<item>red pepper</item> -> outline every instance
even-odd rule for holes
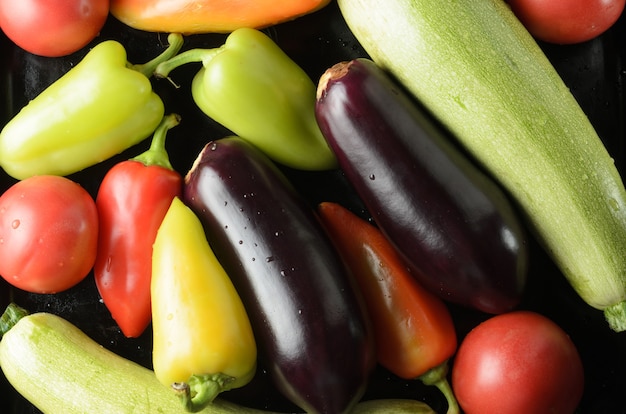
[[[428,385],[435,385],[443,392],[448,402],[448,413],[459,413],[458,405],[447,380],[448,361],[457,350],[457,339],[455,327],[450,313],[444,302],[421,286],[411,274],[395,249],[378,228],[337,203],[323,202],[318,207],[319,216],[340,254],[350,269],[356,283],[363,296],[373,327],[378,362],[392,373],[404,379],[419,379]]]
[[[166,132],[180,122],[180,117],[174,113],[164,117],[154,133],[151,146],[147,151],[136,157],[117,164],[107,172],[99,188],[96,200],[100,223],[98,252],[94,268],[95,282],[104,303],[125,336],[130,337],[139,337],[151,322],[151,309],[150,286],[152,267],[152,247],[159,227],[174,197],[182,194],[182,176],[172,168],[165,147]]]

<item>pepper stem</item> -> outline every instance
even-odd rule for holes
[[[168,78],[170,72],[178,67],[188,63],[201,62],[205,66],[217,55],[225,49],[224,45],[216,48],[208,49],[197,48],[188,50],[174,56],[167,60],[160,62],[154,71],[155,78]]]
[[[606,308],[603,312],[606,320],[613,331],[617,332],[621,332],[626,330],[626,301],[623,301],[616,304]]]
[[[443,363],[436,367],[431,369],[417,378],[425,384],[429,386],[432,385],[436,386],[445,397],[448,404],[447,414],[460,414],[460,409],[457,400],[447,379],[448,367],[448,362],[446,359]]]
[[[159,166],[168,169],[173,170],[169,157],[165,147],[165,142],[168,131],[179,124],[181,119],[180,115],[173,113],[163,117],[160,123],[155,130],[151,143],[150,148],[141,154],[130,160],[140,162],[146,166]]]
[[[197,412],[202,410],[216,398],[221,392],[230,389],[229,384],[233,382],[236,378],[220,373],[215,374],[193,375],[190,377],[188,382],[178,383],[173,383],[172,388],[181,400],[186,411],[191,412]]]
[[[167,38],[169,46],[160,54],[148,62],[141,64],[129,64],[126,66],[141,73],[150,78],[154,73],[159,64],[176,56],[182,47],[184,42],[183,36],[178,33],[170,33]]]
[[[9,303],[9,304],[0,318],[0,338],[5,334],[21,319],[29,314],[29,312],[14,303]]]

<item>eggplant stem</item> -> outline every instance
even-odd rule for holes
[[[188,412],[194,413],[201,411],[209,404],[223,391],[230,389],[229,384],[236,380],[234,377],[219,373],[215,374],[193,375],[190,377],[188,382],[177,383],[173,383],[171,387],[181,400],[184,408]]]
[[[451,387],[447,379],[448,369],[448,360],[443,362],[443,363],[436,367],[431,369],[425,373],[418,377],[418,379],[428,386],[433,386],[437,387],[447,400],[448,408],[445,414],[460,414],[460,409],[457,400]]]

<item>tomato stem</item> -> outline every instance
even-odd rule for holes
[[[7,307],[4,312],[0,318],[0,339],[6,333],[21,319],[29,314],[29,312],[14,303],[10,303]]]
[[[445,397],[448,404],[448,409],[446,414],[460,414],[460,409],[457,400],[451,387],[447,379],[448,369],[448,362],[446,359],[443,363],[436,367],[431,369],[417,378],[427,385],[435,385]]]
[[[152,76],[159,64],[176,56],[182,47],[184,42],[183,36],[178,33],[170,33],[168,36],[168,43],[169,45],[162,53],[151,60],[143,64],[129,64],[126,66],[143,74],[148,78]]]
[[[181,119],[180,115],[174,113],[165,116],[157,127],[153,135],[150,148],[141,154],[131,159],[134,161],[140,162],[147,166],[158,166],[172,170],[173,168],[169,160],[169,156],[166,150],[165,145],[166,136],[168,131],[179,124]]]

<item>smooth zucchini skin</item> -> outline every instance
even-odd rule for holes
[[[452,146],[442,130],[418,108],[391,78],[369,59],[358,59],[337,64],[328,70],[320,80],[316,109],[316,115],[322,131],[338,159],[340,167],[361,198],[377,225],[402,255],[420,283],[445,300],[494,314],[512,310],[521,300],[526,282],[528,256],[524,230],[513,207],[499,186],[477,168],[457,149]]]
[[[247,310],[257,342],[260,358],[268,369],[277,388],[289,399],[308,413],[347,413],[362,396],[375,361],[372,335],[361,302],[351,284],[345,267],[311,207],[303,200],[273,163],[255,147],[238,137],[228,137],[206,144],[185,179],[183,200],[198,216],[204,225],[206,235],[216,255],[231,278]]]
[[[0,340],[0,365],[7,379],[18,392],[44,413],[61,413],[66,414],[93,413],[180,414],[186,413],[181,402],[172,390],[162,385],[156,378],[153,371],[115,354],[95,342],[74,325],[62,318],[53,314],[42,312],[22,317]],[[265,412],[243,407],[221,400],[217,400],[199,413],[208,414],[257,414]]]
[[[436,1],[387,0],[383,3],[376,0],[337,0],[341,13],[360,44],[372,59],[396,78],[452,133],[458,141],[505,189],[520,207],[539,241],[583,300],[593,307],[603,310],[611,327],[618,332],[626,329],[626,192],[614,163],[590,122],[556,71],[537,44],[502,0],[450,0]]]
[[[93,340],[72,323],[54,314],[43,312],[27,315],[24,310],[11,302],[2,316],[0,327],[3,334],[0,344],[0,366],[12,386],[33,405],[45,414],[189,414],[173,392],[158,381],[153,371],[111,352]],[[401,399],[381,399],[358,403],[354,408],[354,414],[435,414],[432,409],[420,401]],[[204,414],[279,414],[274,412],[250,408],[223,400],[219,398],[197,413]]]

